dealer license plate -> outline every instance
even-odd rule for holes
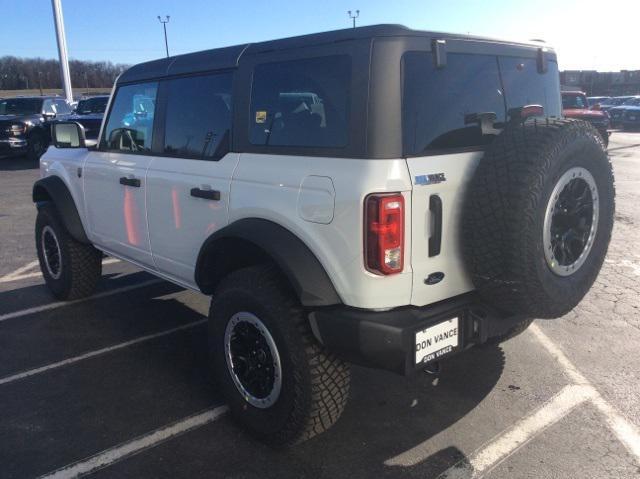
[[[429,327],[416,333],[415,338],[416,349],[415,360],[415,364],[426,363],[439,359],[449,354],[457,349],[459,344],[459,318],[455,317]]]

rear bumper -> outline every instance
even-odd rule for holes
[[[473,292],[424,307],[405,307],[383,312],[355,309],[342,306],[321,309],[310,313],[310,323],[315,336],[328,349],[347,361],[364,366],[391,371],[403,375],[409,375],[426,367],[425,363],[416,363],[416,333],[441,322],[455,317],[459,317],[459,342],[454,354],[462,351],[474,345],[486,342],[490,338],[504,334],[525,318],[507,317],[481,303]]]

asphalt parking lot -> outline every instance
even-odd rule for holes
[[[608,258],[594,288],[575,311],[556,321],[537,321],[526,333],[501,346],[472,350],[446,362],[441,376],[420,375],[410,378],[354,367],[350,402],[340,422],[326,434],[288,450],[272,450],[254,441],[233,425],[207,368],[205,319],[209,298],[168,284],[121,262],[106,259],[100,291],[92,298],[69,303],[57,303],[47,292],[37,266],[33,236],[35,210],[30,197],[32,183],[39,177],[37,166],[22,158],[0,159],[0,478],[58,477],[64,478],[87,474],[95,477],[366,478],[392,477],[451,478],[640,478],[640,165],[640,133],[613,132],[610,147],[617,187],[616,224]]]

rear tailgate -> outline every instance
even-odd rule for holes
[[[470,291],[473,287],[465,268],[462,254],[461,239],[461,222],[463,203],[468,184],[483,154],[482,152],[467,152],[461,153],[408,158],[407,163],[413,184],[411,206],[412,230],[411,264],[413,271],[413,283],[411,301],[413,305],[422,306]],[[439,213],[438,203],[441,207],[441,233],[438,231]],[[439,254],[436,247],[440,233],[441,241]],[[431,253],[429,247],[430,237],[432,244]]]

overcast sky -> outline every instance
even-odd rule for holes
[[[640,68],[640,0],[350,0],[113,0],[62,0],[67,36],[69,56],[76,59],[101,60],[131,64],[164,56],[164,39],[157,15],[171,15],[168,27],[170,53],[175,54],[223,46],[336,29],[350,26],[347,10],[361,9],[357,24],[398,23],[417,29],[475,34],[510,39],[544,39],[557,50],[561,69],[596,69],[602,71]],[[5,4],[0,32],[0,55],[55,58],[57,53],[50,0],[4,0]]]

